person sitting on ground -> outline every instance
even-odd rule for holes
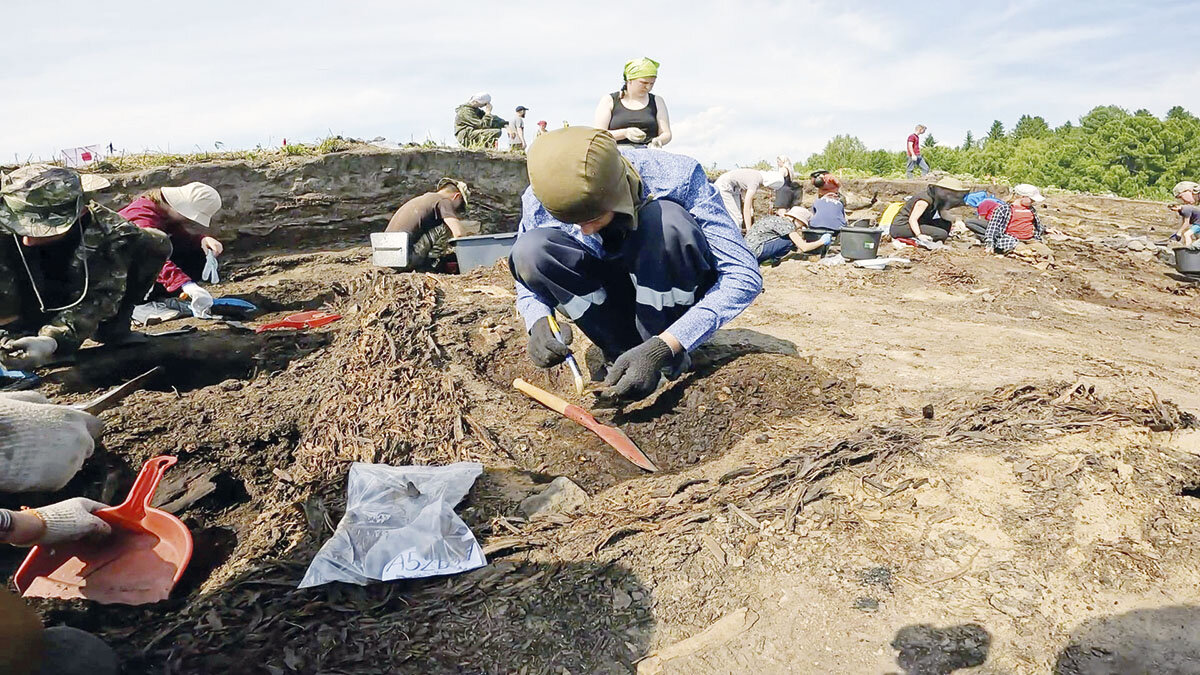
[[[753,200],[759,188],[764,187],[774,190],[780,189],[784,184],[783,174],[777,171],[766,171],[749,168],[740,168],[723,173],[713,182],[726,209],[736,225],[744,232],[753,224],[754,217]]]
[[[27,370],[44,366],[55,357],[72,354],[88,338],[101,342],[122,343],[146,338],[131,332],[132,309],[146,297],[171,251],[170,241],[163,232],[138,228],[107,208],[86,200],[79,174],[69,169],[44,165],[32,165],[18,169],[0,179],[0,232],[11,236],[0,236],[0,364],[11,370]]]
[[[890,236],[894,239],[918,239],[926,243],[943,242],[949,238],[953,223],[945,217],[949,209],[964,206],[965,195],[971,190],[963,182],[951,177],[945,177],[932,185],[924,192],[908,197],[894,218],[890,227]]]
[[[451,239],[467,235],[467,222],[459,218],[467,211],[470,192],[465,182],[444,177],[438,184],[435,192],[429,192],[409,200],[398,209],[391,218],[385,231],[389,233],[402,232],[409,234],[408,264],[404,271],[437,269],[443,261],[454,252]]]
[[[808,226],[811,219],[810,211],[799,205],[788,210],[785,216],[769,215],[757,219],[745,236],[747,246],[760,262],[775,261],[792,252],[807,253],[828,245],[832,240],[832,234],[827,232],[815,241],[806,241],[800,232]]]
[[[98,418],[70,407],[51,404],[37,392],[0,393],[0,492],[8,493],[57,491],[66,485],[92,453],[103,426]],[[83,631],[66,627],[44,628],[36,613],[6,589],[0,591],[0,672],[10,675],[115,675],[120,671],[116,655],[102,640]],[[51,545],[110,534],[111,527],[93,513],[107,505],[87,499],[75,498],[38,508],[15,511],[0,508],[0,542],[18,546]]]
[[[788,210],[799,204],[803,196],[803,186],[801,182],[796,180],[794,166],[790,159],[783,154],[776,157],[776,166],[783,175],[784,183],[779,189],[775,190],[774,203],[773,207],[775,215],[784,216]]]
[[[1181,225],[1179,230],[1173,238],[1182,240],[1184,246],[1191,248],[1200,234],[1200,207],[1197,203],[1197,199],[1200,194],[1200,184],[1190,181],[1183,181],[1176,184],[1173,189],[1173,194],[1182,203],[1173,205],[1169,207],[1181,217]]]
[[[620,90],[602,98],[596,107],[593,126],[598,129],[607,129],[621,145],[649,145],[653,147],[663,147],[673,138],[665,100],[651,93],[657,79],[659,63],[646,57],[626,62],[624,69],[624,84]]]
[[[476,94],[467,102],[457,107],[454,125],[456,139],[463,148],[472,149],[495,148],[499,139],[501,132],[509,123],[505,120],[492,114],[491,94],[482,92]]]
[[[512,121],[508,124],[507,130],[510,142],[510,150],[517,152],[523,151],[526,147],[526,142],[524,132],[524,119],[528,109],[524,106],[517,106],[515,110],[515,115]]]
[[[907,158],[906,173],[906,177],[911,179],[913,176],[914,169],[920,169],[924,175],[928,175],[931,170],[928,164],[922,156],[920,147],[921,135],[926,133],[926,127],[919,123],[915,128],[914,133],[909,135],[906,141],[906,154]]]
[[[1002,254],[1011,252],[1021,244],[1033,241],[1042,241],[1044,228],[1033,204],[1043,202],[1044,198],[1037,187],[1029,184],[1019,184],[1013,187],[1013,195],[1007,203],[986,200],[980,204],[980,215],[986,214],[987,222],[976,219],[968,219],[965,224],[983,243],[987,251]]]
[[[520,231],[510,256],[510,269],[516,281],[517,307],[529,331],[528,355],[538,367],[551,368],[566,359],[573,335],[564,323],[562,342],[550,328],[548,318],[557,309],[574,322],[600,351],[606,364],[593,369],[593,378],[604,377],[604,398],[636,401],[656,391],[662,372],[673,378],[691,367],[688,353],[706,341],[721,326],[741,313],[762,291],[762,278],[755,260],[696,159],[652,149],[621,148],[607,131],[577,127],[551,132],[532,146],[527,164],[531,186],[523,193]]]
[[[822,173],[811,176],[812,185],[817,189],[818,193],[812,208],[812,218],[809,224],[811,229],[827,232],[837,233],[847,226],[847,220],[845,210],[845,204],[840,193],[841,186],[840,181],[836,176],[827,172]]]
[[[210,228],[212,216],[221,208],[222,201],[218,192],[210,186],[198,181],[183,186],[158,188],[143,192],[118,214],[139,227],[161,231],[169,237],[172,245],[172,253],[159,272],[152,297],[178,297],[189,300],[192,314],[198,318],[210,318],[214,299],[210,292],[199,285],[194,279],[201,277],[209,256],[218,257],[223,253],[223,244],[214,237],[196,231],[197,227]]]

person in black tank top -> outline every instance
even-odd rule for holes
[[[597,106],[593,127],[608,130],[620,145],[661,147],[670,141],[672,137],[666,105],[662,98],[650,93],[657,79],[658,63],[643,57],[626,63],[624,71],[625,83],[621,90],[603,97]]]

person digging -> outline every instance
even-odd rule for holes
[[[0,365],[12,370],[27,370],[47,365],[53,357],[72,353],[88,338],[107,343],[124,343],[146,338],[129,330],[134,307],[146,298],[158,273],[171,252],[171,243],[163,232],[138,228],[107,208],[86,200],[79,174],[69,169],[45,165],[30,165],[0,178],[0,236],[0,261]]]
[[[520,229],[510,256],[510,269],[516,281],[517,307],[529,331],[528,354],[538,367],[550,368],[566,360],[573,334],[564,323],[560,340],[548,321],[556,309],[572,320],[599,349],[605,362],[593,371],[593,379],[603,379],[602,399],[631,401],[647,397],[657,389],[663,375],[676,377],[690,367],[689,352],[708,340],[718,328],[741,313],[762,291],[762,278],[755,259],[697,160],[655,149],[619,146],[609,132],[587,127],[572,127],[547,133],[530,148],[528,162],[530,186],[523,195]]]
[[[455,251],[451,239],[467,235],[468,226],[476,224],[460,219],[467,209],[470,192],[465,182],[444,177],[439,182],[436,191],[423,194],[404,203],[391,218],[384,232],[391,233],[403,232],[409,235],[408,265],[403,270],[434,270]]]

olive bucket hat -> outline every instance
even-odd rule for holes
[[[609,132],[588,127],[569,127],[543,134],[529,151],[527,163],[530,182],[534,194],[551,215],[562,222],[576,224],[592,220],[610,211],[629,216],[636,228],[636,208],[641,196],[641,178],[619,151],[615,140]]]
[[[79,174],[69,169],[43,164],[35,164],[20,168],[0,178],[0,199],[6,208],[0,210],[0,228],[19,236],[38,237],[49,237],[65,233],[74,225],[83,211],[85,203],[84,192]]]
[[[436,189],[440,190],[447,186],[452,185],[457,189],[463,200],[463,209],[469,209],[470,190],[466,182],[454,178],[446,177],[442,177],[437,184]]]

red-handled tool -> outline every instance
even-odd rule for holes
[[[578,423],[593,432],[633,464],[647,471],[654,472],[658,470],[654,464],[633,442],[624,432],[617,428],[601,424],[588,412],[579,406],[570,403],[519,378],[514,380],[513,385],[516,389],[561,415]]]
[[[290,315],[280,320],[261,325],[255,328],[256,333],[274,330],[295,330],[320,327],[341,319],[342,315],[317,310],[313,310]]]
[[[178,462],[174,456],[160,456],[147,461],[138,476],[126,500],[118,506],[99,510],[94,514],[112,525],[112,534],[94,542],[87,539],[55,545],[39,545],[32,549],[14,577],[14,584],[24,597],[83,598],[105,604],[114,603],[137,605],[165,600],[183,574],[192,556],[193,542],[189,529],[175,516],[149,506],[166,469]]]

